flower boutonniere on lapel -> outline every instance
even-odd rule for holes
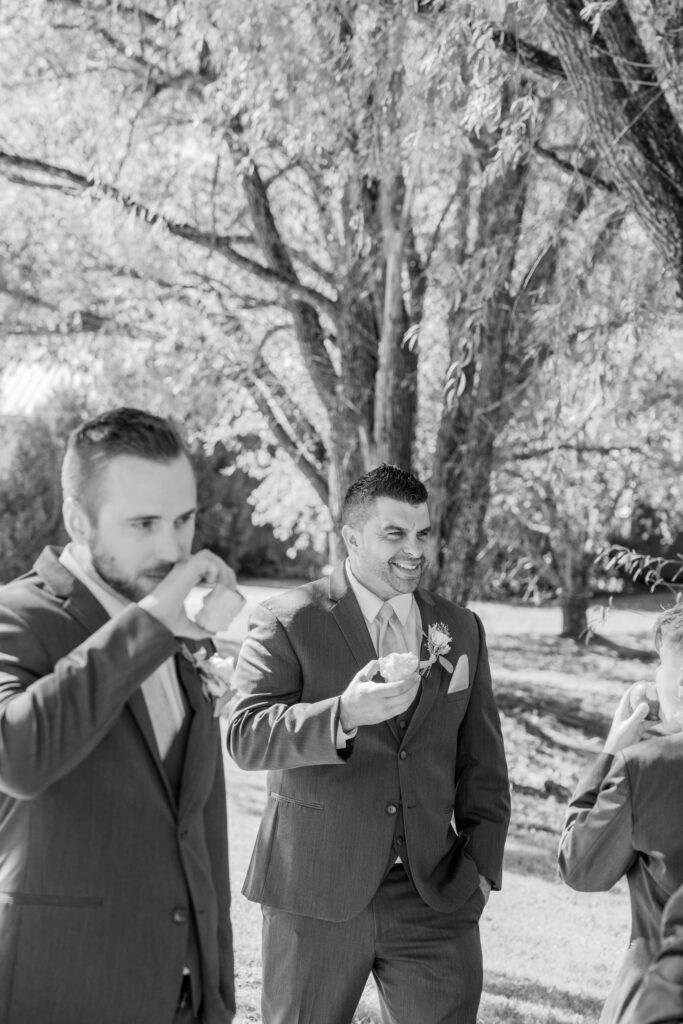
[[[420,662],[420,675],[425,676],[429,675],[432,665],[438,661],[445,670],[451,674],[454,670],[452,663],[444,656],[451,651],[452,638],[446,625],[442,623],[434,623],[429,626],[426,636],[427,643],[428,659]]]
[[[213,704],[213,712],[214,718],[220,716],[232,696],[236,691],[230,685],[235,666],[234,657],[224,658],[217,654],[209,656],[205,648],[192,652],[185,644],[181,644],[181,653],[194,667],[200,679],[204,697],[208,702]]]

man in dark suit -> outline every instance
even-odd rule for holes
[[[375,976],[386,1022],[399,1024],[474,1024],[481,991],[482,969],[478,922],[491,887],[498,888],[509,813],[509,788],[498,714],[494,702],[483,629],[477,616],[420,587],[430,528],[426,489],[414,476],[387,464],[357,480],[345,497],[343,534],[349,558],[329,577],[292,591],[255,609],[234,677],[240,696],[230,716],[228,751],[243,769],[269,769],[267,802],[243,892],[263,905],[263,1019],[266,1024],[349,1024],[370,972]],[[393,651],[422,656],[421,675],[413,666],[392,682],[378,677],[380,658]]]
[[[0,589],[0,1020],[5,1024],[174,1024],[196,1020],[208,1024],[230,1024],[234,1010],[224,778],[218,727],[196,654],[208,633],[187,619],[183,600],[198,583],[226,589],[234,587],[234,573],[208,550],[191,555],[196,499],[194,475],[183,443],[168,422],[143,412],[121,408],[86,423],[71,435],[63,466],[64,520],[72,542],[61,552],[45,548],[31,572]]]
[[[607,891],[625,876],[628,885],[632,919],[630,941],[600,1017],[600,1024],[624,1024],[644,973],[659,948],[662,913],[667,900],[683,883],[683,787],[680,783],[683,773],[683,605],[679,604],[661,614],[655,622],[654,642],[661,659],[656,674],[657,721],[653,726],[645,717],[650,713],[646,687],[641,683],[629,688],[620,701],[602,752],[581,778],[570,802],[559,846],[559,872],[566,883],[579,891]]]

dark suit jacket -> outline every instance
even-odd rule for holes
[[[180,647],[176,639],[156,620],[134,604],[111,621],[89,591],[60,565],[54,551],[45,550],[30,573],[0,590],[0,1021],[13,1024],[171,1024],[189,948],[198,950],[194,982],[201,987],[204,1024],[228,1024],[234,1015],[224,779],[217,723],[189,660],[177,656],[176,664],[192,713],[178,803],[173,796],[159,756],[140,683]],[[188,946],[189,930],[195,922],[196,942]]]
[[[475,615],[421,589],[415,592],[425,633],[431,623],[444,622],[454,641],[448,657],[454,664],[462,653],[469,656],[470,686],[448,696],[448,675],[437,662],[423,682],[420,700],[403,737],[394,721],[361,727],[344,756],[335,749],[340,696],[357,671],[376,656],[365,621],[341,566],[332,576],[289,592],[254,610],[250,630],[239,657],[235,680],[241,694],[229,720],[228,749],[238,764],[244,769],[269,769],[267,802],[243,892],[250,899],[297,914],[342,921],[356,915],[372,899],[391,860],[397,808],[401,804],[408,862],[418,891],[426,903],[439,910],[454,910],[473,895],[480,872],[499,886],[504,842],[509,818],[509,788],[498,714],[494,702],[483,630]]]
[[[657,951],[663,909],[670,896],[683,882],[683,734],[652,737],[629,747],[615,756],[601,755],[580,781],[570,803],[559,849],[559,873],[569,885],[581,891],[607,891],[625,874],[628,883],[632,916],[631,941],[600,1018],[602,1024],[621,1024],[644,972]]]
[[[623,1018],[623,1024],[680,1024],[683,1020],[683,885],[675,892],[666,905],[662,921],[661,942],[657,956],[645,974],[634,999]]]

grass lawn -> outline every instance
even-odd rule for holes
[[[558,609],[478,602],[472,605],[485,624],[497,697],[501,711],[513,792],[513,809],[502,892],[493,894],[481,920],[485,968],[484,989],[479,1024],[594,1024],[628,940],[629,910],[625,883],[604,894],[574,893],[556,878],[555,854],[567,797],[583,767],[600,746],[616,703],[628,684],[651,677],[655,667],[634,658],[619,658],[596,645],[579,646],[558,636],[562,620]],[[228,760],[229,818],[238,1005],[236,1024],[259,1022],[260,908],[246,901],[240,891],[263,804],[265,779],[262,773],[244,773]],[[617,599],[614,609],[594,609],[599,632],[616,642],[647,650],[653,618],[667,600],[666,595],[649,595],[643,598]],[[380,1020],[373,982],[369,982],[355,1019],[357,1024],[377,1024]],[[243,587],[249,599],[260,599],[265,592],[257,587]]]

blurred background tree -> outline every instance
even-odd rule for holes
[[[508,578],[514,552],[545,570],[538,593],[562,595],[567,633],[580,635],[583,604],[595,583],[591,559],[603,536],[629,516],[646,487],[618,483],[651,465],[657,427],[679,437],[680,407],[665,397],[680,390],[680,359],[651,379],[656,350],[675,349],[680,332],[681,64],[674,10],[641,0],[605,4],[563,0],[524,4],[254,0],[252,4],[156,1],[141,5],[94,0],[6,0],[0,46],[0,170],[8,184],[0,199],[0,294],[5,358],[67,365],[99,406],[125,400],[175,414],[210,459],[227,452],[235,467],[222,483],[239,488],[245,472],[257,481],[249,497],[258,524],[270,523],[308,573],[338,555],[340,498],[351,479],[383,458],[417,470],[430,485],[435,533],[428,582],[461,601]],[[640,410],[650,387],[653,427],[637,458],[619,427],[628,402]],[[659,475],[672,482],[680,472],[681,452],[672,441]],[[680,499],[672,483],[667,516],[680,518]],[[607,367],[596,385],[592,369]]]

